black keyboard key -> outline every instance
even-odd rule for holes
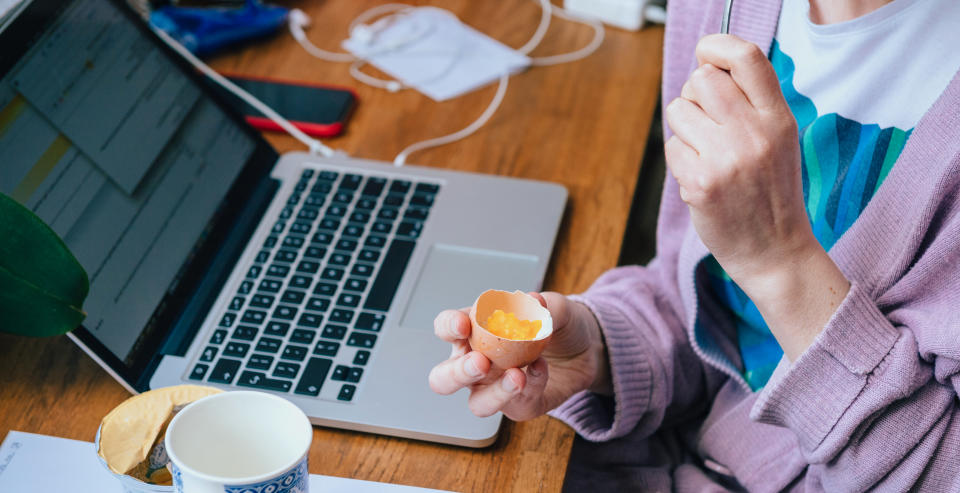
[[[372,232],[377,233],[383,234],[387,234],[391,231],[392,227],[392,223],[380,221],[373,223]]]
[[[278,249],[274,257],[274,261],[285,262],[294,262],[297,258],[297,252],[289,250],[282,249]]]
[[[325,358],[311,357],[305,368],[302,376],[295,390],[297,394],[316,396],[318,395],[332,364],[331,360]]]
[[[393,207],[398,207],[403,204],[404,200],[404,196],[390,193],[383,200],[384,206]]]
[[[295,329],[291,335],[290,342],[308,345],[312,343],[316,333],[312,330],[300,329]]]
[[[321,245],[329,245],[333,238],[332,234],[328,232],[319,231],[313,235],[312,241]]]
[[[308,289],[312,283],[312,279],[310,276],[298,275],[294,275],[291,279],[289,287],[299,289]]]
[[[279,216],[280,218],[285,220],[290,218],[293,212],[294,208],[291,206],[287,206],[282,209],[282,210]]]
[[[238,325],[233,334],[233,339],[251,341],[255,339],[258,332],[258,328],[254,327],[242,325]]]
[[[241,375],[237,383],[238,386],[242,386],[275,391],[288,392],[292,386],[292,382],[285,380],[273,379],[269,378],[263,373],[246,370]]]
[[[263,294],[259,293],[251,297],[250,302],[250,306],[261,308],[270,308],[274,301],[275,297],[271,295]]]
[[[325,280],[339,281],[343,277],[344,273],[343,269],[331,268],[325,268],[321,274],[321,278]]]
[[[359,188],[359,186],[363,179],[362,175],[352,174],[345,174],[340,184],[340,189],[351,190],[355,190]]]
[[[314,311],[325,312],[328,308],[330,304],[330,300],[327,298],[312,297],[307,303],[305,307],[306,310],[312,310]]]
[[[366,247],[381,248],[386,244],[386,238],[382,236],[376,235],[371,235],[366,238],[364,244]]]
[[[434,195],[430,194],[422,194],[418,193],[413,195],[410,201],[410,205],[415,206],[425,207],[429,208],[433,205]]]
[[[274,353],[278,352],[282,344],[281,340],[272,338],[262,337],[258,342],[255,351],[269,353]]]
[[[311,246],[306,249],[304,253],[304,257],[307,258],[322,259],[326,254],[326,249],[322,247],[316,246]]]
[[[241,284],[238,290],[238,294],[243,295],[249,294],[253,288],[253,281],[245,280]]]
[[[304,239],[299,236],[288,236],[283,239],[282,246],[284,247],[298,249],[304,244]]]
[[[303,260],[298,264],[297,269],[298,272],[310,273],[311,274],[316,273],[319,269],[320,265],[318,262],[306,260]]]
[[[265,250],[264,250],[260,252],[259,252],[255,259],[255,263],[265,263],[268,259],[269,261],[269,251]]]
[[[262,270],[261,266],[255,265],[250,267],[249,268],[246,277],[252,279],[254,279],[258,277]]]
[[[323,317],[322,315],[314,314],[305,312],[301,316],[298,322],[299,325],[307,327],[315,328],[319,328],[322,323]]]
[[[338,221],[345,215],[347,211],[346,207],[339,205],[330,205],[326,211],[327,217],[336,217]]]
[[[248,361],[246,366],[249,368],[265,370],[269,369],[272,364],[274,358],[271,356],[257,354],[253,354]]]
[[[368,222],[370,218],[370,214],[367,212],[359,211],[355,211],[351,213],[348,220],[352,222],[364,224]]]
[[[354,331],[350,335],[347,341],[347,345],[369,349],[373,347],[376,341],[376,335],[367,333],[363,333]]]
[[[271,231],[274,233],[281,233],[285,229],[286,223],[281,220],[276,222]]]
[[[273,372],[273,376],[292,379],[296,377],[299,372],[300,368],[300,364],[289,362],[279,362]]]
[[[323,181],[319,181],[311,188],[311,192],[316,193],[325,194],[330,192],[333,188],[331,183]]]
[[[354,278],[351,278],[346,281],[344,288],[346,290],[360,292],[364,291],[367,285],[367,280]]]
[[[338,191],[333,197],[333,202],[338,202],[342,204],[349,204],[353,199],[353,194],[347,191]]]
[[[282,305],[278,305],[273,312],[273,318],[284,320],[293,320],[296,316],[297,312],[297,308],[289,306]]]
[[[373,209],[376,207],[377,201],[373,199],[369,198],[361,198],[355,206],[356,209],[361,210],[368,211]]]
[[[436,194],[439,189],[439,185],[435,184],[427,183],[419,183],[416,187],[415,192],[419,193]]]
[[[426,219],[428,214],[429,210],[425,208],[413,207],[409,207],[404,214],[404,219],[411,220],[417,220],[422,221]]]
[[[232,327],[232,326],[236,319],[236,313],[230,312],[226,312],[222,317],[219,325],[223,327]]]
[[[224,356],[238,357],[243,358],[249,350],[250,346],[249,344],[236,342],[228,342],[224,348],[223,353]]]
[[[338,297],[337,304],[341,306],[353,308],[359,304],[360,298],[358,295],[349,293],[343,293]]]
[[[355,240],[349,239],[340,239],[336,244],[335,248],[339,250],[347,251],[351,252],[355,250],[359,243]]]
[[[319,224],[319,228],[328,230],[335,231],[339,228],[340,222],[338,218],[329,217],[325,217]]]
[[[222,358],[216,364],[209,377],[208,381],[217,383],[230,384],[235,379],[241,364],[242,363],[238,360]]]
[[[308,348],[300,346],[287,345],[284,349],[280,357],[283,359],[298,361],[302,361],[306,357],[308,353]]]
[[[349,368],[348,373],[346,379],[349,382],[356,383],[360,381],[363,372],[363,368]]]
[[[328,263],[333,265],[344,266],[349,264],[352,259],[350,255],[345,254],[341,253],[333,253],[328,260]]]
[[[218,348],[214,346],[207,346],[201,354],[199,361],[206,362],[212,362],[215,358],[218,352]]]
[[[358,237],[362,236],[365,228],[361,225],[353,224],[348,224],[344,229],[342,233],[343,236]]]
[[[289,331],[290,325],[289,323],[276,321],[270,321],[267,325],[264,331],[264,334],[273,336],[284,337],[287,333]]]
[[[213,333],[209,342],[212,344],[222,344],[226,338],[228,333],[226,330],[217,330]]]
[[[381,314],[367,312],[363,312],[358,316],[355,328],[360,329],[374,331],[380,331],[383,326],[385,316]]]
[[[380,250],[364,249],[359,253],[358,259],[365,262],[372,262],[370,263],[376,262],[380,255]]]
[[[324,327],[324,329],[321,334],[321,338],[322,337],[330,339],[342,340],[345,336],[348,330],[346,326],[329,324]]]
[[[334,357],[337,353],[340,346],[339,343],[330,341],[320,340],[316,345],[313,352],[318,355]]]
[[[312,221],[318,217],[319,213],[318,209],[311,207],[303,207],[298,214],[298,219],[304,221]]]
[[[416,243],[412,241],[394,239],[390,246],[364,305],[365,309],[384,311],[388,310]]]
[[[197,364],[191,373],[189,378],[193,380],[202,380],[206,374],[210,366],[203,364]]]
[[[242,318],[242,322],[257,325],[261,325],[266,319],[267,312],[256,310],[248,310],[244,312]]]
[[[379,196],[383,191],[386,183],[386,179],[377,177],[370,177],[362,190],[361,194],[367,196]]]
[[[419,236],[423,226],[423,223],[419,221],[404,221],[399,224],[396,235],[401,236],[406,236],[414,238],[420,237]]]
[[[309,233],[311,229],[311,225],[309,222],[305,222],[297,221],[291,226],[290,233],[302,234],[305,235]]]
[[[245,300],[242,296],[237,296],[232,299],[228,309],[237,311],[242,308]]]
[[[362,350],[358,350],[355,355],[353,362],[354,365],[365,365],[369,360],[370,355],[370,351]]]
[[[285,303],[296,304],[296,305],[300,304],[303,300],[305,296],[305,292],[296,290],[287,289],[281,297],[281,301]]]
[[[312,169],[304,169],[302,173],[301,174],[301,181],[307,180],[313,176],[314,174],[314,170]]]
[[[331,171],[320,171],[318,176],[318,180],[335,181],[339,175],[337,172]]]
[[[356,390],[356,386],[349,384],[344,384],[341,388],[337,398],[338,400],[346,402],[350,402],[354,395]]]
[[[296,184],[294,189],[297,194],[304,191],[307,187],[309,182],[309,180],[302,180],[302,179]]]
[[[337,365],[334,370],[330,378],[335,381],[346,381],[349,373],[350,368],[346,366],[342,365]]]
[[[364,277],[369,277],[373,272],[373,266],[369,264],[357,263],[352,267],[351,272],[352,275]]]
[[[282,286],[282,282],[277,280],[271,279],[265,279],[260,282],[259,289],[263,291],[274,293],[278,292]]]
[[[348,324],[352,321],[354,314],[353,310],[345,309],[338,309],[331,310],[330,317],[331,322]]]
[[[394,192],[404,194],[410,189],[411,182],[404,180],[393,180],[390,185],[390,192]]]
[[[304,203],[304,206],[315,207],[320,207],[324,204],[326,195],[321,193],[310,193]]]
[[[390,221],[395,220],[398,216],[398,209],[394,208],[385,208],[387,207],[381,209],[378,213],[378,218]]]
[[[319,282],[312,293],[323,296],[328,296],[332,297],[336,291],[338,285],[331,283]]]
[[[278,236],[270,235],[265,241],[263,247],[267,249],[269,249],[273,248],[276,244],[278,240]]]
[[[290,267],[286,265],[276,264],[271,264],[268,268],[266,274],[267,276],[280,277],[286,277],[289,273]]]

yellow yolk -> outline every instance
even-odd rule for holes
[[[531,321],[525,320],[519,320],[513,312],[505,313],[504,311],[497,309],[487,319],[485,328],[490,332],[500,337],[513,340],[531,340],[536,336],[541,327],[541,320],[535,320]]]

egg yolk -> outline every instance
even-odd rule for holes
[[[525,320],[519,320],[513,312],[506,313],[498,308],[487,319],[485,328],[490,332],[500,337],[513,340],[528,340],[533,339],[541,328],[541,320],[535,320],[531,321]]]

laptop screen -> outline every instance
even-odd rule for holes
[[[130,366],[151,319],[204,233],[209,230],[211,219],[261,142],[205,93],[194,75],[182,69],[132,15],[116,3],[102,0],[29,1],[28,5],[6,19],[0,35],[0,61],[0,190],[32,210],[59,234],[87,272],[92,286],[84,305],[87,316],[83,327],[120,361]]]

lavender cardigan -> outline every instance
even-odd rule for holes
[[[916,127],[891,172],[856,222],[828,252],[852,284],[850,292],[811,347],[793,364],[783,359],[764,390],[751,393],[739,372],[733,325],[710,299],[696,292],[697,263],[709,253],[691,226],[687,209],[672,178],[666,180],[659,216],[657,258],[645,267],[621,267],[605,273],[585,294],[571,297],[588,305],[600,322],[608,345],[615,393],[613,399],[582,391],[551,412],[588,440],[609,442],[597,450],[597,461],[607,473],[597,472],[598,491],[621,489],[709,491],[743,487],[751,491],[900,491],[915,488],[925,491],[960,491],[960,158],[960,78],[958,74]],[[719,27],[723,0],[670,0],[665,43],[663,102],[673,100],[696,63],[693,52],[697,39]],[[736,0],[731,32],[769,50],[778,20],[778,1]],[[698,314],[705,329],[695,333],[692,327]]]

